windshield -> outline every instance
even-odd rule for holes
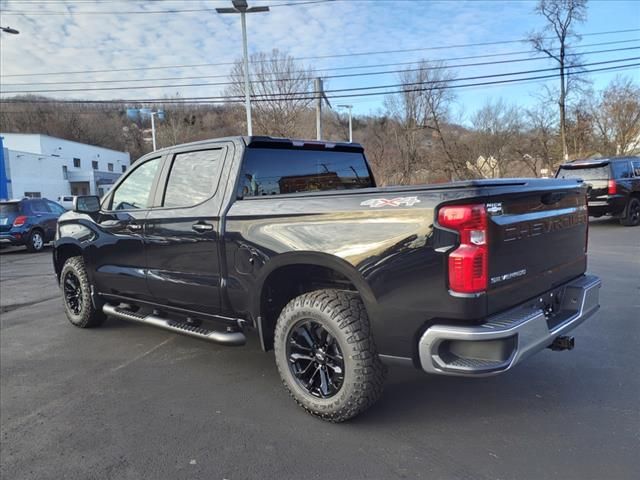
[[[562,167],[560,168],[556,177],[564,179],[574,179],[578,178],[586,180],[609,180],[609,164],[602,166],[603,165],[590,167],[568,168]]]
[[[243,165],[240,195],[243,197],[282,194],[288,193],[366,188],[375,186],[362,152],[349,152],[318,150],[251,148],[246,151]]]

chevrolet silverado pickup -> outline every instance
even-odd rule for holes
[[[566,334],[599,310],[599,278],[586,274],[588,221],[585,184],[579,179],[517,179],[477,180],[425,186],[377,187],[361,146],[354,143],[311,142],[265,137],[236,137],[190,143],[150,153],[138,160],[105,197],[76,197],[73,209],[60,217],[53,259],[69,321],[78,328],[97,327],[109,316],[145,324],[224,345],[242,345],[253,331],[264,351],[274,350],[277,371],[292,397],[309,413],[333,422],[345,421],[370,407],[381,395],[387,363],[411,366],[432,374],[478,377],[503,373],[543,348],[572,349],[574,340]]]

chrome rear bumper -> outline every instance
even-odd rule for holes
[[[482,376],[493,375],[506,371],[527,357],[549,346],[555,338],[573,329],[599,310],[599,289],[602,283],[598,277],[589,275],[579,278],[565,285],[558,290],[562,300],[553,316],[546,315],[537,299],[500,314],[488,318],[487,322],[479,326],[464,327],[445,325],[436,325],[428,328],[419,341],[419,354],[421,367],[426,372],[435,374],[469,376]]]

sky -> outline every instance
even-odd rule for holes
[[[64,99],[147,99],[171,96],[194,97],[223,95],[223,85],[178,86],[174,84],[226,82],[231,63],[242,57],[242,41],[239,15],[219,15],[212,9],[231,5],[229,0],[160,0],[154,1],[90,0],[0,0],[0,26],[19,29],[20,35],[0,34],[1,97],[17,90],[58,90],[39,94]],[[521,59],[537,56],[523,39],[543,26],[542,19],[534,13],[535,1],[330,0],[249,0],[250,5],[270,5],[270,12],[247,15],[249,53],[277,49],[298,59],[304,65],[321,71],[332,105],[353,104],[355,114],[376,114],[383,110],[385,96],[337,97],[353,93],[382,92],[385,88],[342,93],[333,90],[398,84],[398,69],[415,67],[417,60],[447,60],[449,65]],[[589,0],[587,21],[575,28],[583,37],[574,41],[576,51],[623,50],[584,55],[584,63],[636,58],[628,61],[586,67],[597,68],[640,63],[640,0]],[[524,106],[532,104],[545,85],[545,79],[518,84],[456,88],[455,109],[462,122],[486,102],[500,100]],[[458,79],[554,67],[549,58],[530,61],[451,68]],[[595,88],[602,88],[618,73],[640,80],[640,68],[589,74]],[[502,79],[554,74],[550,71],[519,76],[457,81],[458,85]],[[336,78],[332,75],[379,72],[389,73]],[[379,67],[374,65],[404,62],[408,65]],[[121,90],[89,90],[102,87],[126,87]],[[73,84],[42,84],[46,82],[85,82]],[[207,65],[175,68],[176,65]],[[135,85],[154,88],[134,89]],[[62,93],[60,89],[80,90]],[[451,59],[483,56],[464,60]],[[602,34],[622,30],[634,31]],[[120,83],[98,83],[116,80]]]

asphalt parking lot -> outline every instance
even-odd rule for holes
[[[262,353],[253,339],[246,348],[224,347],[113,319],[97,330],[74,329],[65,318],[52,271],[50,250],[34,255],[13,247],[0,249],[0,354],[1,478],[6,479],[207,479],[286,478],[385,479],[398,478],[459,479],[632,479],[640,469],[640,228],[625,228],[610,220],[596,220],[590,227],[590,271],[602,277],[601,312],[575,331],[576,349],[571,352],[545,351],[503,376],[485,379],[430,377],[413,370],[391,369],[383,397],[373,409],[349,423],[333,425],[312,418],[296,406],[282,387],[271,354]]]

